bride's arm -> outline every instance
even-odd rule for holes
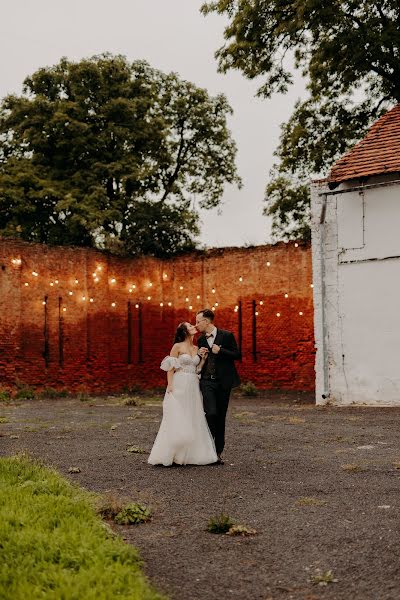
[[[167,381],[168,383],[167,388],[167,392],[172,393],[173,389],[173,376],[175,372],[175,368],[171,368],[167,373]],[[170,356],[175,357],[173,358],[178,358],[179,354],[179,344],[174,344],[170,352]]]

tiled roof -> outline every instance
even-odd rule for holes
[[[328,180],[336,183],[352,179],[369,176],[400,171],[400,105],[399,103],[374,123],[363,140],[356,144],[353,148],[334,164],[329,175]]]

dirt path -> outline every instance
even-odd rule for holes
[[[47,401],[26,401],[0,407],[0,415],[9,421],[0,425],[0,455],[10,455],[22,450],[39,457],[88,489],[103,492],[110,490],[151,505],[154,512],[154,520],[142,526],[119,528],[125,539],[140,548],[148,576],[174,600],[285,600],[398,600],[400,596],[400,469],[400,410],[367,408],[318,409],[309,404],[293,404],[294,396],[273,396],[261,399],[233,399],[228,417],[225,465],[204,467],[149,467],[146,454],[131,454],[126,449],[132,445],[150,451],[161,416],[161,404],[153,401],[138,407],[124,406],[117,397],[97,398],[88,402],[66,399]],[[259,533],[255,537],[241,538],[208,534],[205,529],[209,518],[222,510]],[[332,570],[336,582],[323,587],[313,584],[309,578],[320,571]],[[67,474],[70,466],[80,466],[81,473]]]

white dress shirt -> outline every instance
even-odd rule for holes
[[[211,334],[205,334],[211,336],[206,338],[208,343],[209,347],[212,348],[212,346],[215,342],[215,340],[217,333],[217,328],[214,326],[213,330],[209,333]]]

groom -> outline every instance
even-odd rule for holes
[[[222,456],[225,440],[225,422],[231,390],[240,384],[240,379],[235,366],[234,361],[241,358],[241,353],[238,347],[233,333],[225,330],[219,329],[214,325],[214,313],[209,309],[205,309],[196,314],[196,327],[201,334],[198,340],[198,353],[201,357],[207,355],[206,361],[202,369],[200,383],[206,417],[211,433],[215,441],[219,464],[223,464]]]

